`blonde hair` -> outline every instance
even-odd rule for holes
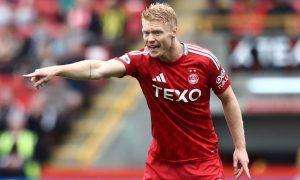
[[[177,26],[177,19],[176,14],[174,10],[171,6],[166,3],[154,3],[156,4],[152,4],[142,12],[142,19],[144,19],[150,21],[161,21],[164,23],[168,23],[173,26]]]

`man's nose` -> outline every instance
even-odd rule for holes
[[[150,33],[147,40],[149,41],[147,42],[151,42],[155,41],[155,38],[153,34],[151,33]]]

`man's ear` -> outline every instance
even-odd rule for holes
[[[172,36],[174,39],[177,35],[177,26],[174,26],[172,29]]]

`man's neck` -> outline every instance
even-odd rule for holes
[[[175,38],[171,47],[169,50],[169,51],[166,55],[166,56],[158,58],[161,60],[161,61],[170,63],[173,62],[177,61],[183,54],[183,44],[182,44]]]

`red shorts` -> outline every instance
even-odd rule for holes
[[[146,161],[146,167],[145,167],[143,180],[224,180],[225,178],[224,176],[222,163],[219,157],[213,159],[202,161],[198,161],[190,163],[182,164],[177,165],[160,162],[154,159],[149,153],[148,157]]]

